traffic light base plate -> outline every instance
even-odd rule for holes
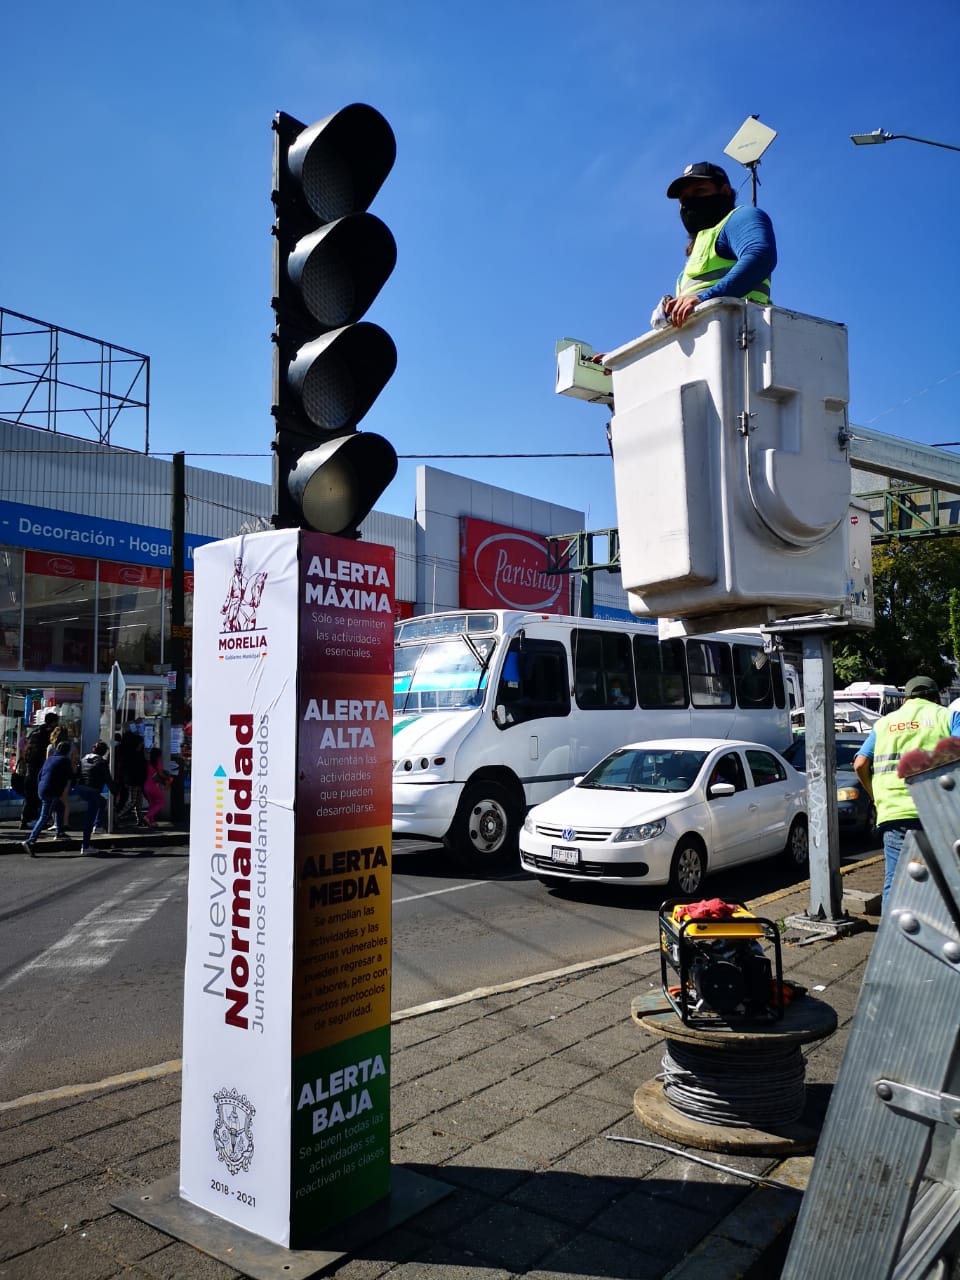
[[[111,1201],[114,1207],[187,1244],[255,1280],[303,1280],[333,1268],[374,1239],[399,1226],[455,1191],[452,1186],[407,1170],[401,1166],[391,1166],[391,1190],[386,1197],[324,1233],[310,1249],[290,1249],[267,1240],[180,1198],[177,1173]]]

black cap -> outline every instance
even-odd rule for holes
[[[680,177],[674,180],[667,189],[667,197],[672,199],[678,197],[680,189],[685,182],[691,179],[706,179],[724,185],[730,185],[727,173],[722,168],[709,162],[698,162],[687,166]]]
[[[939,699],[939,688],[936,682],[929,676],[916,676],[907,682],[904,691],[906,698],[919,697]]]

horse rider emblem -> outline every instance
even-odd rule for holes
[[[267,571],[262,571],[246,576],[242,557],[237,557],[234,562],[234,571],[221,612],[224,619],[223,631],[232,632],[246,631],[256,629],[256,615],[267,577]]]

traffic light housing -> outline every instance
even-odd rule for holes
[[[272,411],[275,419],[274,462],[274,523],[277,528],[304,527],[331,534],[357,538],[359,525],[397,472],[397,457],[392,445],[381,436],[356,428],[396,369],[396,347],[387,332],[362,318],[395,267],[397,246],[388,227],[367,210],[393,165],[397,147],[391,126],[373,107],[354,103],[309,126],[280,111],[275,118],[273,201],[275,206],[273,296],[275,314]]]

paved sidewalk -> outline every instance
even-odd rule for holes
[[[185,845],[188,841],[187,824],[177,825],[162,821],[154,828],[139,828],[131,824],[120,824],[115,833],[94,835],[92,845],[98,856],[109,856],[112,852],[149,851],[155,848],[166,848]],[[75,853],[79,856],[82,839],[81,829],[70,827],[66,841],[58,841],[51,832],[44,832],[36,843],[36,858],[42,858],[46,855]],[[22,830],[16,821],[0,822],[0,856],[9,855],[28,856],[23,847],[28,832]]]
[[[633,1091],[658,1072],[663,1043],[631,1021],[631,998],[660,988],[659,960],[652,948],[636,956],[393,1020],[392,1160],[455,1188],[451,1195],[387,1235],[371,1241],[332,1272],[342,1280],[507,1280],[518,1275],[537,1280],[660,1280],[771,1280],[780,1273],[776,1250],[798,1209],[799,1193],[757,1186],[655,1147],[610,1141],[608,1134],[662,1141],[642,1127],[633,1112]],[[226,1280],[240,1273],[112,1207],[111,1200],[173,1173],[178,1169],[179,1063],[89,1091],[0,1106],[0,1277],[4,1280],[103,1280],[117,1276],[175,1280]],[[836,1008],[840,1030],[807,1049],[807,1087],[824,1101],[836,1076],[874,934],[876,919],[865,931],[831,941],[786,931],[784,973]],[[717,1155],[695,1153],[753,1174],[766,1174],[803,1187],[812,1159]],[[779,920],[807,910],[806,886],[751,904],[758,913]],[[879,893],[884,867],[880,857],[846,869],[844,888]]]

